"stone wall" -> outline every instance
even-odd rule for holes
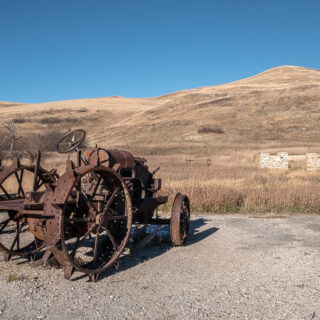
[[[268,153],[259,153],[259,164],[260,168],[267,168],[284,169],[288,170],[290,160],[301,160],[305,159],[306,163],[306,171],[315,171],[320,170],[320,154],[314,153],[307,153],[304,155],[290,155],[286,152],[280,152],[275,155],[271,155]]]
[[[260,153],[259,156],[259,162],[260,168],[268,168],[283,169],[288,170],[289,161],[289,157],[287,152],[280,152],[276,154],[278,155],[271,155],[268,153]]]
[[[316,153],[306,153],[306,170],[309,171],[313,171],[320,170],[320,155]]]

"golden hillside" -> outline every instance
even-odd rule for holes
[[[33,104],[23,104],[0,102],[0,111],[2,119],[15,119],[17,128],[23,133],[52,129],[65,130],[81,127],[87,130],[89,143],[97,143],[102,146],[127,148],[137,153],[150,153],[169,154],[173,153],[194,154],[212,154],[228,149],[234,151],[245,149],[258,150],[263,149],[274,150],[285,146],[287,151],[291,148],[312,151],[320,151],[318,144],[320,113],[320,70],[289,66],[281,66],[252,77],[223,85],[186,90],[154,98],[138,98],[106,97]]]
[[[128,149],[138,156],[147,156],[151,170],[161,165],[159,177],[163,178],[163,194],[168,196],[171,204],[177,191],[187,194],[191,198],[192,212],[247,212],[255,213],[320,212],[319,187],[319,172],[305,172],[305,161],[291,162],[289,171],[260,169],[257,155],[258,151],[286,151],[292,154],[302,154],[306,152],[320,152],[320,147],[318,141],[320,133],[320,71],[292,66],[283,66],[272,69],[250,78],[223,85],[186,90],[154,98],[130,98],[114,97],[63,101],[35,104],[24,104],[0,102],[0,114],[2,121],[13,119],[19,133],[27,138],[21,144],[27,150],[37,145],[44,149],[53,151],[54,144],[63,133],[76,128],[84,128],[88,133],[88,144],[112,148],[116,147]],[[44,165],[47,169],[58,168],[60,173],[64,172],[66,156],[55,153],[45,153]],[[205,162],[197,162],[187,165],[185,158],[210,156],[213,165],[208,167]]]

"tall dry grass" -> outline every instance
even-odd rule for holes
[[[262,213],[271,212],[275,213],[290,212],[320,213],[320,173],[314,172],[306,172],[302,166],[293,165],[289,171],[282,170],[259,169],[256,155],[243,153],[230,156],[217,156],[212,158],[212,165],[208,166],[202,162],[197,162],[187,165],[182,157],[152,157],[149,161],[151,165],[158,163],[162,166],[158,176],[163,178],[163,188],[161,194],[169,194],[169,204],[163,208],[168,210],[177,192],[186,193],[190,198],[192,211],[199,212],[213,212],[222,213],[243,212]]]
[[[258,157],[256,152],[244,151],[238,151],[224,155],[217,155],[210,157],[212,162],[211,166],[207,166],[206,162],[193,162],[190,166],[185,162],[186,156],[158,156],[152,155],[147,157],[151,171],[160,165],[161,169],[155,176],[163,179],[160,194],[169,196],[169,202],[161,208],[165,211],[169,211],[176,193],[181,192],[189,196],[191,203],[192,212],[206,213],[320,213],[320,172],[306,172],[303,161],[291,163],[289,171],[273,169],[260,169],[258,165]],[[65,171],[66,156],[50,153],[41,164],[47,169],[57,168],[60,175]],[[75,153],[71,153],[71,159],[75,161]],[[31,179],[24,179],[31,184]]]

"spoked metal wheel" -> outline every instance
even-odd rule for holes
[[[189,230],[190,218],[190,203],[188,197],[185,195],[178,193],[175,198],[173,204],[170,222],[170,233],[172,244],[175,246],[180,246],[185,243],[188,235]]]
[[[12,166],[5,168],[0,173],[0,250],[6,254],[4,259],[8,260],[13,256],[30,256],[43,248],[43,241],[37,238],[29,231],[29,227],[26,218],[22,215],[23,204],[27,191],[33,190],[35,166],[25,166],[20,164],[18,160],[15,160]],[[45,173],[41,168],[35,182],[35,190],[38,191],[44,189],[44,181],[41,175]]]
[[[89,167],[75,178],[73,186],[68,190],[68,194],[77,198],[76,204],[67,204],[63,210],[60,228],[61,232],[61,246],[68,261],[76,270],[91,275],[91,279],[95,280],[98,275],[105,270],[116,263],[120,255],[126,246],[130,233],[132,221],[132,208],[131,199],[127,188],[121,178],[116,172],[109,168],[101,167]]]

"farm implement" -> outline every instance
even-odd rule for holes
[[[146,158],[134,157],[130,152],[119,150],[109,150],[102,148],[79,148],[87,135],[84,130],[74,130],[65,135],[57,144],[57,153],[67,153],[75,150],[77,154],[77,161],[67,160],[65,172],[59,177],[56,169],[48,171],[41,166],[41,154],[38,150],[35,163],[31,165],[24,165],[16,158],[10,166],[0,170],[0,247],[6,261],[16,256],[24,257],[33,260],[41,258],[44,263],[54,257],[63,268],[65,279],[70,279],[75,270],[87,274],[92,281],[96,281],[99,275],[111,266],[117,266],[118,260],[128,243],[131,229],[134,224],[169,224],[171,241],[174,246],[179,246],[184,243],[188,234],[190,215],[190,206],[188,196],[179,193],[175,196],[170,219],[165,219],[157,216],[157,208],[168,201],[168,197],[158,195],[161,185],[161,179],[153,177],[159,168],[151,172],[148,167]]]

